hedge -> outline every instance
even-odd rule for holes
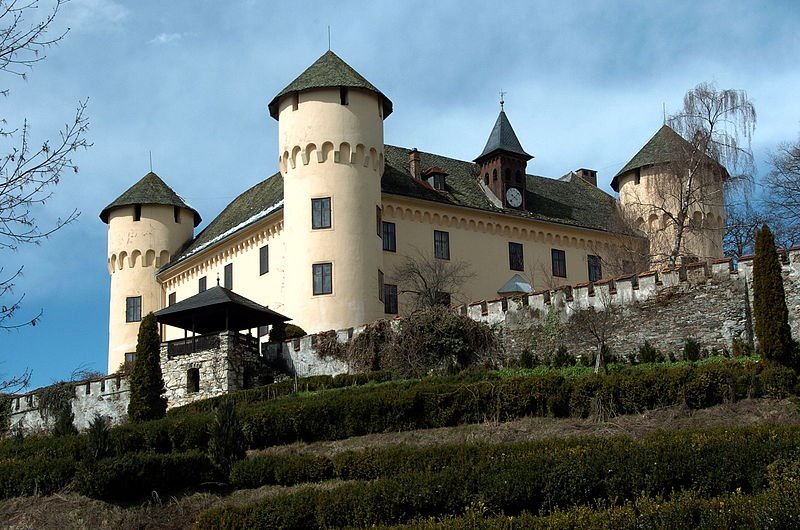
[[[794,455],[800,441],[800,427],[759,426],[753,428],[654,434],[639,442],[623,437],[605,439],[595,438],[510,445],[437,448],[372,454],[375,460],[348,458],[349,467],[339,463],[339,478],[371,478],[400,471],[397,475],[366,481],[349,482],[333,489],[306,489],[240,507],[227,507],[213,510],[202,519],[207,528],[265,528],[279,520],[288,528],[328,528],[401,523],[412,518],[462,514],[469,506],[482,505],[493,511],[509,514],[549,512],[555,508],[613,500],[619,502],[641,495],[668,495],[673,491],[691,489],[705,496],[717,495],[738,489],[747,492],[764,489],[768,481],[768,467],[771,462]],[[221,526],[223,521],[236,521],[240,526]],[[404,472],[408,467],[420,467],[418,472]],[[436,460],[439,449],[443,456]]]
[[[215,478],[213,467],[206,454],[195,452],[164,454],[142,453],[127,454],[123,456],[101,460],[97,463],[82,465],[75,477],[75,484],[80,493],[91,497],[111,501],[129,501],[148,497],[154,492],[163,495],[198,486]]]
[[[70,483],[75,473],[77,464],[75,459],[66,456],[58,458],[41,458],[13,459],[0,461],[0,499],[19,496],[42,495],[49,495],[62,489]]]
[[[630,371],[605,376],[593,375],[586,377],[567,379],[557,374],[533,377],[517,377],[472,383],[424,381],[354,389],[252,405],[243,410],[243,427],[250,448],[259,448],[302,441],[334,440],[378,432],[444,427],[488,421],[507,421],[525,416],[586,417],[598,406],[621,415],[682,403],[698,409],[745,397],[775,396],[782,397],[794,392],[797,377],[790,369],[732,362],[700,366],[689,366]]]
[[[615,507],[596,509],[583,506],[556,512],[547,516],[537,516],[527,513],[517,516],[487,516],[479,510],[469,510],[468,515],[440,520],[427,520],[401,526],[383,526],[377,528],[397,530],[511,530],[524,528],[531,530],[548,530],[556,528],[566,528],[577,530],[659,530],[667,528],[689,528],[699,530],[717,530],[723,528],[789,529],[800,527],[800,485],[795,484],[785,487],[775,487],[755,495],[729,494],[711,499],[705,499],[693,492],[685,492],[669,500],[657,498],[644,498]],[[235,528],[230,525],[221,528]]]

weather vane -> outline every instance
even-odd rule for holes
[[[501,111],[504,110],[504,97],[507,93],[508,92],[504,91],[501,89],[499,93],[500,95],[500,99]]]

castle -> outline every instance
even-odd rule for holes
[[[445,304],[531,293],[535,290],[588,282],[651,268],[650,257],[667,254],[669,218],[661,212],[672,204],[657,191],[684,140],[665,124],[614,178],[611,186],[621,194],[618,200],[597,188],[597,172],[582,167],[555,180],[528,173],[532,157],[523,147],[502,107],[486,144],[472,162],[385,144],[383,122],[394,110],[390,99],[330,50],[268,102],[269,115],[278,122],[277,173],[240,194],[196,236],[194,232],[202,217],[152,171],[102,210],[100,217],[108,226],[108,269],[111,276],[108,369],[113,374],[124,361],[133,360],[139,323],[143,315],[170,307],[217,285],[285,315],[309,333],[356,326],[402,312],[410,300],[394,279],[397,269],[410,259],[467,264],[471,275],[460,293],[437,293]],[[723,204],[721,179],[715,180],[718,191],[689,211],[696,228],[685,241],[681,254],[704,261],[722,257]],[[187,333],[171,326],[162,326],[162,339],[177,339]],[[266,330],[254,328],[252,334],[261,337]]]

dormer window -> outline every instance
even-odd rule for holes
[[[438,190],[444,190],[445,188],[445,175],[441,174],[436,174],[432,176],[433,183],[433,187]]]
[[[423,178],[427,180],[428,184],[432,186],[434,189],[443,191],[446,190],[446,178],[447,174],[442,168],[435,166],[422,171]]]

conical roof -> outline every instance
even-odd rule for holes
[[[268,106],[271,117],[278,119],[278,105],[281,98],[290,94],[317,88],[328,88],[343,87],[363,89],[373,92],[380,96],[383,104],[384,118],[392,113],[392,102],[373,85],[332,51],[329,50],[272,99]]]
[[[497,151],[503,151],[522,156],[528,160],[534,157],[525,152],[512,127],[503,109],[501,110],[499,115],[487,141],[486,145],[482,153],[474,160],[477,161]]]
[[[528,281],[518,274],[515,274],[496,292],[501,295],[510,295],[524,293],[530,294],[533,290],[532,287]]]
[[[664,124],[627,164],[618,172],[611,182],[611,188],[618,192],[619,178],[624,174],[635,169],[653,165],[663,164],[682,159],[692,150],[693,146],[678,133],[668,125]],[[720,164],[708,157],[708,162],[718,165]]]
[[[190,210],[194,216],[194,227],[201,222],[200,214],[190,206],[157,175],[151,171],[101,211],[100,218],[104,223],[108,223],[108,217],[111,210],[118,207],[139,204],[152,204],[172,206],[176,206]]]

